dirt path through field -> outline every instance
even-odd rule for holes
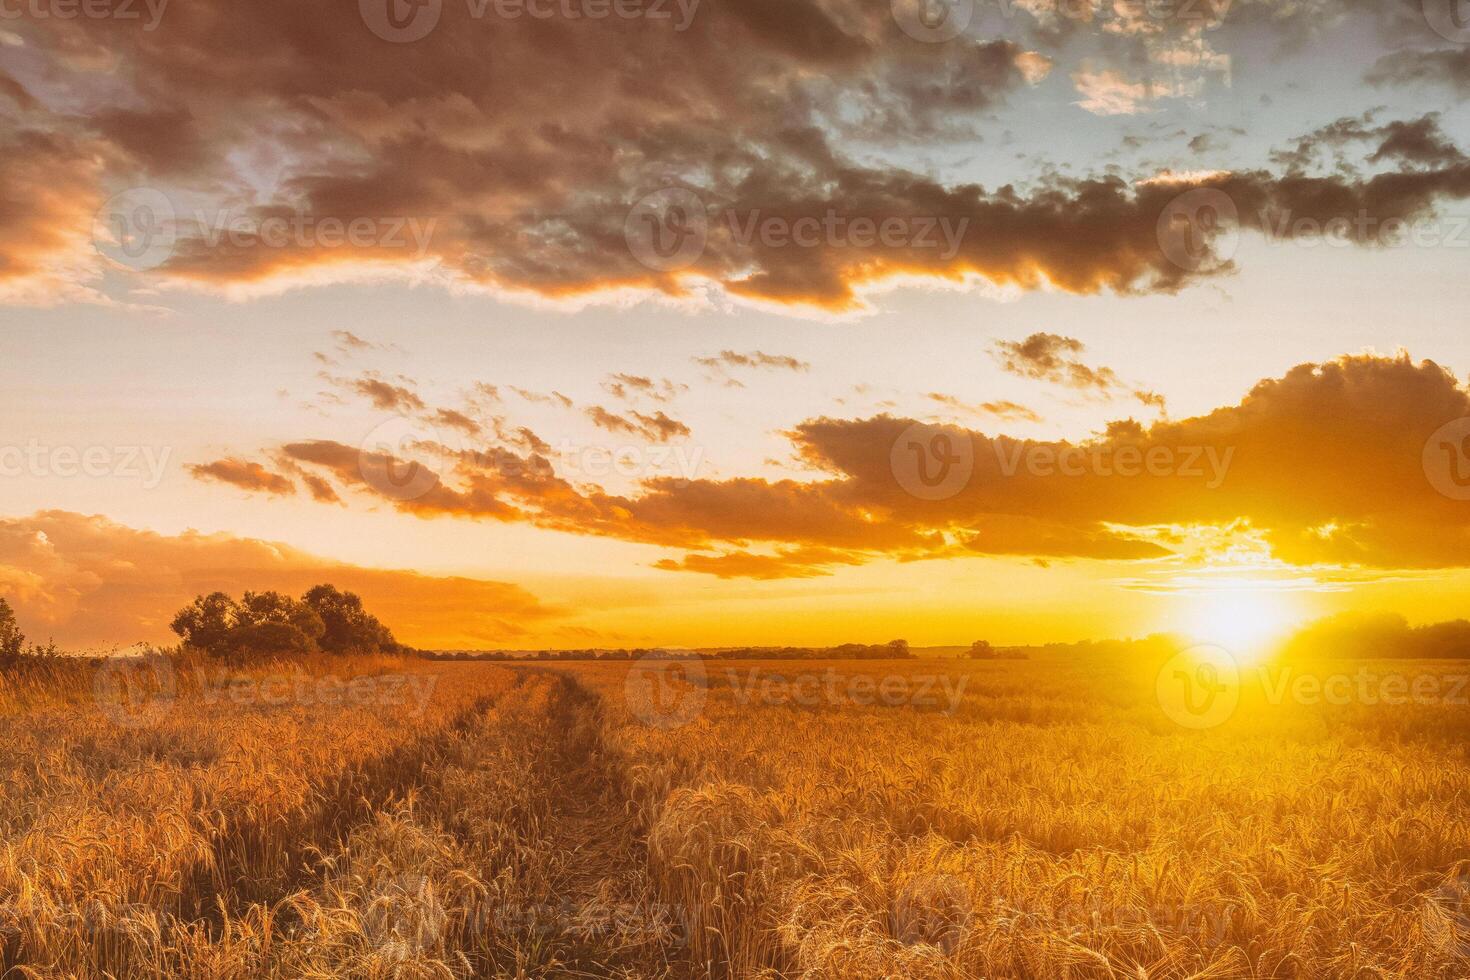
[[[79,906],[64,936],[50,936],[0,902],[0,965],[45,980],[68,978],[205,976],[223,978],[318,976],[476,978],[687,978],[683,923],[656,902],[648,881],[645,843],[613,758],[603,745],[603,707],[597,696],[558,672],[521,667],[435,725],[404,729],[397,740],[329,771],[303,771],[314,791],[298,803],[271,797],[217,819],[218,831],[200,835],[198,856],[183,866],[177,885],[127,905],[127,920],[100,904]]]
[[[545,920],[554,927],[557,941],[566,945],[565,976],[675,977],[689,975],[681,957],[684,924],[681,916],[655,900],[646,875],[645,842],[603,742],[600,699],[564,674],[530,671],[531,678],[545,678],[556,690],[549,709],[553,783],[545,789],[551,806],[545,841],[547,854],[558,856],[547,884],[555,900]]]
[[[280,923],[297,940],[279,944],[263,974],[275,975],[410,976],[548,978],[598,977],[646,980],[686,977],[682,923],[654,901],[646,874],[644,842],[602,742],[601,702],[572,679],[552,671],[519,670],[516,684],[468,726],[456,732],[422,771],[407,776],[419,790],[395,808],[368,813],[349,832],[295,907],[294,920]]]

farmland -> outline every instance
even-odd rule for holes
[[[1456,690],[1464,668],[1449,661],[1246,670],[1225,714],[1183,717],[1165,695],[1170,666],[1105,660],[556,663],[535,666],[322,656],[226,669],[188,658],[56,664],[5,678],[0,734],[6,745],[0,813],[0,954],[21,976],[700,977],[1461,977],[1470,972],[1470,723]]]

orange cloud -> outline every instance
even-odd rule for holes
[[[762,369],[781,369],[802,372],[810,370],[810,364],[787,355],[773,355],[758,350],[747,354],[738,353],[732,350],[723,350],[717,355],[695,358],[695,363],[711,368],[720,369],[736,367]]]
[[[667,402],[672,400],[679,394],[687,390],[688,386],[666,379],[657,379],[625,373],[617,373],[612,375],[603,383],[603,387],[612,395],[620,400],[631,401],[641,396],[657,402]]]
[[[955,396],[931,391],[926,397],[944,406],[969,415],[988,416],[1007,421],[1023,421],[1038,422],[1042,421],[1041,416],[1025,406],[1010,400],[991,401],[975,404],[967,403]]]
[[[188,466],[190,473],[198,479],[210,479],[236,486],[246,490],[259,491],[279,495],[294,495],[297,489],[295,485],[288,477],[266,470],[261,464],[232,458],[226,458],[206,464]]]
[[[482,427],[473,419],[463,413],[456,410],[442,408],[437,410],[433,416],[434,423],[447,426],[464,432],[470,435],[478,435]]]
[[[93,297],[77,280],[88,277],[83,267],[98,260],[92,244],[94,214],[104,199],[100,184],[107,160],[107,146],[63,133],[26,130],[0,135],[0,245],[0,302],[53,302],[58,298],[84,299]]]
[[[437,461],[401,459],[325,440],[288,444],[281,453],[295,464],[325,470],[351,488],[418,516],[497,520],[703,551],[726,544],[738,550],[662,563],[660,567],[771,577],[884,556],[909,559],[975,554],[1126,560],[1171,555],[1162,527],[1245,525],[1257,529],[1279,558],[1300,564],[1325,562],[1386,568],[1462,566],[1470,559],[1470,513],[1436,488],[1426,444],[1440,427],[1470,415],[1470,395],[1447,370],[1431,362],[1358,354],[1322,364],[1304,364],[1255,386],[1240,403],[1189,420],[1112,423],[1105,432],[1079,443],[1026,440],[891,417],[808,420],[788,433],[798,458],[824,478],[806,482],[745,477],[725,480],[654,478],[629,497],[568,483],[539,452],[523,455],[503,447],[443,454]],[[922,476],[950,465],[957,478],[933,492]],[[774,556],[746,550],[751,542],[774,547]]]
[[[124,186],[155,188],[172,200],[166,257],[152,274],[167,283],[240,291],[388,275],[557,299],[635,290],[689,296],[696,280],[762,304],[804,304],[835,312],[861,308],[865,288],[911,277],[1085,293],[1169,291],[1229,269],[1226,261],[1177,264],[1159,244],[1158,221],[1174,197],[1193,186],[1220,189],[1233,199],[1242,226],[1261,230],[1260,210],[1325,220],[1366,211],[1380,222],[1428,212],[1440,201],[1470,197],[1470,168],[1455,148],[1404,137],[1386,161],[1406,168],[1373,176],[1240,173],[1162,185],[1107,173],[1079,179],[1050,174],[1024,186],[944,182],[896,164],[875,162],[864,147],[972,136],[987,114],[1039,79],[1051,61],[1011,41],[956,37],[941,45],[916,43],[887,5],[845,0],[697,4],[687,24],[557,17],[519,25],[474,16],[475,5],[435,3],[432,28],[412,43],[390,44],[370,14],[384,2],[346,5],[200,0],[168,9],[165,30],[137,32],[94,19],[27,21],[24,47],[42,80],[82,60],[110,64],[126,85],[96,87],[82,116],[69,98],[39,99],[8,74],[0,84],[0,105],[16,110],[0,153],[12,215],[0,229],[0,277],[29,281],[89,240],[96,205]],[[1143,92],[1112,68],[1081,75],[1089,108],[1123,112],[1160,93],[1158,81]],[[638,248],[629,226],[698,241],[692,249]],[[689,192],[682,211],[639,211],[639,202],[668,186]],[[638,99],[621,98],[605,79],[638,77]],[[270,157],[276,182],[265,188],[249,162]],[[67,274],[96,280],[97,264]]]
[[[863,564],[866,559],[862,555],[822,548],[779,549],[775,554],[761,554],[742,551],[727,552],[714,555],[688,554],[680,560],[664,559],[655,563],[656,568],[673,571],[691,571],[714,575],[720,578],[749,578],[765,580],[796,578],[809,578],[829,575],[833,566]]]
[[[133,642],[177,642],[167,625],[174,613],[196,595],[216,590],[237,594],[247,589],[274,589],[297,594],[325,580],[361,594],[366,604],[406,643],[422,647],[470,647],[503,643],[554,614],[531,594],[512,584],[466,578],[429,576],[410,571],[371,569],[321,559],[281,543],[190,531],[174,536],[129,528],[101,517],[49,510],[24,518],[0,519],[0,594],[13,604],[23,628],[34,638],[54,637],[61,646],[74,648]]]
[[[392,384],[371,373],[358,378],[352,379],[332,379],[334,383],[347,388],[369,399],[376,408],[386,411],[399,411],[422,410],[426,407],[422,399],[406,386]]]
[[[995,342],[996,356],[1004,370],[1022,377],[1048,381],[1080,389],[1107,389],[1118,385],[1117,375],[1109,368],[1091,368],[1075,357],[1085,351],[1085,345],[1076,339],[1048,333],[1034,333],[1021,342],[999,341]]]
[[[691,434],[689,427],[659,411],[652,415],[631,411],[625,416],[617,415],[600,406],[592,406],[586,410],[586,414],[598,427],[611,432],[640,436],[654,442],[666,442],[677,436],[687,436]]]

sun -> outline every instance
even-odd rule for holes
[[[1283,639],[1301,616],[1295,593],[1242,583],[1236,587],[1196,593],[1188,597],[1189,604],[1184,617],[1184,628],[1197,642],[1222,646],[1239,660],[1257,659],[1268,654],[1276,643]]]

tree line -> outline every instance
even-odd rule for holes
[[[907,640],[899,639],[883,644],[867,644],[849,643],[831,647],[753,647],[692,651],[643,648],[543,650],[525,653],[501,651],[447,651],[427,654],[435,659],[507,661],[512,660],[564,661],[569,660],[635,660],[653,658],[682,658],[696,655],[704,659],[752,659],[775,660],[824,659],[910,659],[915,657]]]
[[[1470,657],[1470,622],[1460,619],[1412,627],[1403,615],[1388,613],[1343,613],[1320,620],[1298,631],[1284,646],[1283,653],[1287,658],[1378,658],[1457,659]]]

